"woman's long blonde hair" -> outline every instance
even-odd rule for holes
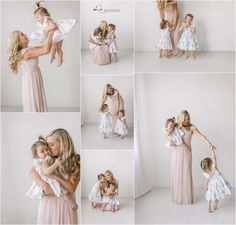
[[[165,10],[167,6],[168,1],[166,0],[156,0],[157,6],[161,12],[162,11]]]
[[[105,174],[109,174],[110,178],[111,176],[111,181],[107,181],[108,185],[110,183],[115,185],[116,189],[118,189],[118,180],[115,179],[113,174],[110,170],[106,170]]]
[[[55,137],[56,139],[60,144],[60,151],[59,156],[63,162],[63,165],[61,169],[58,169],[64,174],[70,176],[80,176],[80,155],[75,152],[75,148],[71,137],[70,134],[64,129],[60,128],[54,130],[50,133],[47,136],[47,138],[51,136]]]
[[[107,99],[108,94],[109,96],[108,92],[108,89],[111,88],[113,88],[114,89],[111,84],[106,84],[103,91],[102,102],[105,102]]]
[[[13,31],[15,32],[12,32],[9,38],[8,55],[8,59],[9,65],[13,73],[18,73],[18,69],[19,63],[20,62],[22,58],[21,51],[23,48],[23,47],[20,40],[19,35],[22,32],[18,31]]]
[[[102,31],[102,38],[105,38],[107,34],[108,30],[107,32],[108,26],[108,25],[107,21],[101,21],[99,24],[98,29],[99,27]]]
[[[182,110],[177,119],[177,123],[179,128],[182,128],[183,126],[184,117],[187,116],[189,117],[189,121],[190,119],[190,115],[188,111],[186,110]],[[190,122],[189,123],[188,127],[191,127],[192,126]]]

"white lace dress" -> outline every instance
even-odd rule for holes
[[[170,141],[172,141],[176,144],[175,145],[179,146],[179,145],[183,144],[183,142],[182,138],[184,134],[184,133],[181,129],[177,128],[175,128],[173,132],[173,133],[168,136],[168,140],[166,144],[166,147],[171,148],[170,143]]]
[[[62,188],[57,180],[50,178],[44,175],[42,169],[42,163],[48,161],[50,164],[53,163],[53,159],[49,156],[45,157],[47,158],[41,159],[34,159],[32,164],[33,164],[34,167],[43,180],[47,182],[49,184],[53,191],[54,195],[58,197],[62,196],[63,193],[65,193],[65,190]],[[43,190],[40,186],[35,183],[37,182],[33,182],[32,186],[29,189],[25,195],[33,199],[42,199],[42,198],[44,195]]]
[[[108,33],[106,37],[106,43],[108,44],[109,48],[109,53],[117,53],[118,51],[118,45],[117,45],[115,33],[113,31],[109,33]]]
[[[95,185],[93,187],[89,195],[89,199],[91,202],[100,203],[102,202],[102,196],[99,190],[100,182],[101,181],[97,181]]]
[[[183,51],[194,51],[198,49],[199,47],[198,41],[196,36],[195,33],[192,32],[192,30],[193,24],[192,26],[188,26],[184,28],[182,35],[177,45],[178,48]]]
[[[68,34],[73,27],[77,22],[77,20],[75,19],[60,19],[56,24],[58,29],[54,32],[53,39],[53,43],[59,42],[60,41],[64,39],[68,36]],[[42,24],[38,22],[37,23],[37,27],[38,29],[30,34],[30,38],[37,41],[41,43],[45,42],[45,41],[47,37],[46,32],[48,25],[48,20],[52,20],[50,17],[46,16],[45,16]]]
[[[115,133],[116,133],[123,136],[123,135],[127,135],[128,133],[128,128],[126,126],[126,118],[124,117],[120,118],[118,118],[116,124],[115,129]]]
[[[228,182],[222,175],[218,170],[215,170],[210,174],[203,172],[203,174],[208,180],[208,185],[206,195],[206,200],[211,201],[219,200],[224,198],[226,194],[227,195],[230,195],[231,193],[231,186]]]
[[[119,205],[118,195],[114,195],[113,197],[103,196],[102,199],[102,203],[104,204],[108,204],[112,206],[117,205],[115,206]],[[107,192],[111,193],[110,189],[108,188]]]
[[[171,50],[173,49],[172,44],[170,33],[171,32],[167,30],[169,29],[160,29],[160,38],[158,43],[157,46],[160,50]]]
[[[100,122],[99,131],[102,133],[111,133],[112,131],[112,119],[109,113],[110,112],[100,112]]]

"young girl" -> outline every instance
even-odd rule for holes
[[[60,185],[58,181],[49,177],[51,174],[55,172],[57,168],[61,166],[63,162],[62,162],[60,158],[57,158],[54,163],[53,161],[54,161],[51,156],[51,152],[50,152],[46,141],[41,137],[39,137],[39,140],[33,144],[31,148],[33,159],[33,165],[43,180],[44,180],[49,184],[53,191],[54,195],[58,197],[63,196],[63,198],[72,206],[70,207],[74,210],[78,210],[78,206],[70,196],[71,195],[67,195],[67,191],[63,188]],[[29,197],[33,199],[41,199],[44,195],[42,187],[39,186],[34,182],[26,194]]]
[[[160,52],[160,57],[165,57],[169,58],[170,56],[171,51],[173,48],[172,49],[172,44],[171,40],[170,33],[173,29],[171,28],[169,23],[168,21],[163,19],[160,24],[160,39],[158,45]]]
[[[94,42],[89,42],[89,47],[91,50],[95,49],[97,45],[101,46],[103,44],[102,37],[102,32],[101,28],[96,28],[93,33],[93,35],[92,33],[90,37],[93,41]]]
[[[118,115],[118,117],[115,128],[115,133],[117,133],[121,138],[122,140],[128,133],[128,127],[125,116],[125,110],[119,110]]]
[[[204,171],[203,174],[206,178],[205,184],[206,194],[206,199],[208,202],[208,210],[210,213],[217,209],[217,205],[218,205],[220,199],[223,199],[225,195],[230,195],[231,193],[230,188],[231,190],[231,186],[225,179],[219,171],[217,167],[216,158],[216,157],[215,153],[213,148],[211,151],[211,158],[205,158],[205,159],[201,161],[200,165],[203,171]]]
[[[112,132],[112,125],[111,118],[111,114],[112,113],[108,112],[108,105],[106,104],[102,104],[100,111],[100,124],[99,129],[101,133],[103,133],[105,139],[109,137],[107,135]]]
[[[195,59],[196,57],[196,51],[199,47],[197,39],[195,34],[196,32],[195,26],[192,23],[193,19],[193,15],[191,14],[187,14],[185,17],[184,21],[181,26],[179,30],[181,32],[183,31],[182,35],[177,45],[178,51],[178,56],[182,56],[185,50],[186,52],[186,58],[190,57],[189,56],[189,51],[191,56],[191,57]]]
[[[58,23],[54,22],[53,19],[50,18],[50,14],[46,8],[40,6],[41,2],[37,2],[36,5],[37,5],[37,9],[35,10],[34,15],[37,21],[37,24],[38,30],[32,33],[31,32],[30,38],[34,39],[42,43],[46,40],[47,36],[47,34],[50,30],[57,29],[54,33],[53,40],[54,45],[52,47],[51,54],[51,58],[50,62],[52,63],[54,61],[56,53],[57,53],[58,57],[58,66],[61,66],[63,61],[63,53],[62,49],[63,39],[67,37],[67,35],[77,21],[76,19],[63,19],[58,21]]]
[[[112,62],[112,57],[114,58],[114,62],[118,62],[118,55],[117,57],[118,46],[116,40],[116,36],[114,32],[115,32],[116,28],[117,27],[113,24],[109,24],[108,27],[108,33],[106,37],[106,44],[110,45],[109,46],[110,59]]]
[[[110,183],[106,189],[105,191],[105,195],[103,196],[102,201],[103,205],[102,206],[102,210],[105,211],[107,205],[110,205],[112,210],[112,212],[114,212],[118,209],[119,205],[118,195],[118,191],[115,184],[111,183]]]
[[[166,120],[165,131],[167,135],[168,139],[168,140],[165,146],[169,148],[174,145],[177,146],[183,144],[182,137],[184,134],[184,133],[181,129],[177,128],[177,125],[175,121],[175,118],[169,118]]]
[[[93,187],[89,195],[89,200],[91,201],[92,207],[92,208],[96,208],[97,204],[100,204],[102,201],[102,196],[100,190],[101,187],[105,181],[105,177],[104,174],[99,174],[98,176],[98,180],[94,186]]]

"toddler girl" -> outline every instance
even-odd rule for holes
[[[100,46],[104,44],[102,40],[102,29],[100,28],[96,28],[93,33],[90,37],[91,37],[92,43],[90,40],[89,44],[89,48],[92,50],[95,49],[98,44]]]
[[[189,51],[192,58],[196,59],[196,51],[199,47],[197,39],[195,34],[196,32],[195,26],[192,23],[193,19],[193,15],[191,14],[187,14],[185,17],[184,21],[181,26],[179,30],[181,32],[183,31],[182,35],[177,45],[178,51],[178,56],[182,56],[185,50],[186,52],[186,58],[190,57],[189,56]]]
[[[160,39],[158,45],[160,52],[160,57],[165,57],[169,58],[170,56],[171,51],[173,48],[172,49],[172,44],[171,40],[170,33],[173,29],[171,28],[169,23],[168,21],[163,19],[160,24]]]
[[[218,170],[216,161],[216,157],[214,149],[212,147],[211,154],[211,158],[206,158],[201,161],[200,165],[203,171],[203,174],[206,178],[205,184],[206,194],[206,199],[208,202],[208,210],[210,213],[217,209],[217,205],[218,205],[220,199],[223,199],[225,195],[230,195],[231,193],[230,188],[231,190],[231,186]]]
[[[177,128],[177,125],[175,121],[175,118],[169,118],[166,120],[165,131],[167,135],[168,139],[168,140],[166,144],[166,147],[170,148],[170,147],[174,145],[174,146],[178,146],[182,144],[183,144],[182,137],[184,134],[184,133],[181,129]]]
[[[109,24],[108,27],[108,33],[106,37],[106,45],[107,43],[109,47],[110,59],[112,62],[112,57],[114,58],[114,62],[118,62],[118,55],[117,57],[118,46],[116,40],[116,36],[114,32],[115,32],[116,28],[117,27],[113,24]]]
[[[51,58],[50,62],[52,63],[54,61],[56,53],[57,53],[58,57],[58,66],[61,66],[63,61],[63,53],[62,49],[63,39],[65,39],[70,31],[77,21],[76,19],[63,19],[58,21],[58,23],[54,22],[52,18],[50,18],[50,14],[46,8],[39,6],[41,2],[37,2],[36,5],[37,5],[37,9],[35,10],[34,15],[37,21],[37,24],[38,30],[32,33],[31,32],[30,38],[38,41],[42,43],[46,40],[48,32],[54,29],[56,29],[53,36],[53,44],[51,52]]]
[[[50,152],[46,141],[41,137],[39,137],[39,140],[33,144],[31,148],[33,159],[33,165],[36,170],[43,180],[47,182],[49,184],[53,191],[54,195],[58,197],[63,196],[63,197],[71,206],[72,210],[77,210],[78,206],[68,193],[63,187],[61,187],[58,181],[49,177],[48,176],[55,172],[57,168],[61,166],[62,162],[60,158],[57,158],[54,163],[53,161],[54,161],[51,156],[51,152]],[[41,199],[44,195],[42,187],[39,186],[34,182],[26,194],[29,197],[33,199]]]
[[[92,208],[96,208],[97,204],[100,204],[102,200],[102,196],[100,190],[100,189],[102,185],[105,181],[105,177],[104,174],[99,174],[98,176],[98,180],[94,186],[93,187],[89,195],[89,200],[91,201],[92,207]]]
[[[118,117],[115,128],[115,133],[117,133],[121,138],[122,140],[128,133],[128,127],[125,116],[125,110],[119,110],[118,115]]]
[[[108,187],[107,186],[105,196],[103,196],[102,201],[103,204],[102,207],[103,212],[105,210],[107,205],[110,205],[112,210],[112,212],[114,212],[118,209],[119,205],[118,196],[118,192],[115,184],[111,183],[110,183]]]
[[[107,104],[103,104],[101,107],[100,112],[100,124],[99,129],[101,133],[103,133],[105,139],[109,137],[107,135],[112,132],[112,124],[111,119],[112,121],[111,114],[112,113],[108,112],[108,106]]]

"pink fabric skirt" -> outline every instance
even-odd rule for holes
[[[62,197],[48,196],[44,196],[40,201],[38,212],[37,224],[78,224],[78,218],[77,211],[73,211],[68,203]]]
[[[96,46],[96,48],[92,50],[93,52],[93,60],[95,64],[101,65],[105,65],[110,63],[110,60],[109,49],[107,45],[103,45],[105,46]]]
[[[190,149],[185,145],[181,145],[172,149],[171,170],[171,185],[172,199],[175,203],[182,204],[192,204],[194,201],[193,187],[192,174],[192,154]]]

